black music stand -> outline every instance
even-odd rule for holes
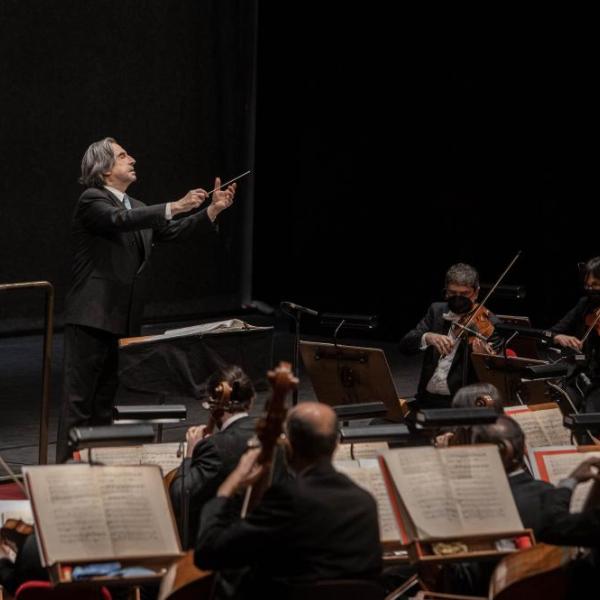
[[[526,404],[521,395],[522,379],[529,378],[525,367],[548,364],[544,361],[530,358],[506,357],[499,355],[492,355],[472,353],[471,360],[479,381],[492,384],[498,388],[506,406],[513,402],[519,404]]]
[[[317,342],[300,341],[300,355],[310,379],[318,401],[333,406],[382,402],[388,410],[384,419],[398,422],[403,420],[403,413],[388,363],[383,350],[376,348],[349,346]]]

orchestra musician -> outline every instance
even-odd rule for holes
[[[284,428],[287,439],[288,464],[296,474],[295,478],[269,487],[258,505],[243,520],[232,506],[232,500],[238,492],[255,482],[261,475],[262,467],[256,462],[261,449],[252,449],[242,457],[237,467],[221,485],[215,498],[206,503],[202,512],[199,534],[196,543],[195,564],[202,569],[216,570],[249,567],[249,571],[235,597],[270,597],[280,586],[337,578],[374,579],[379,575],[382,565],[382,551],[379,539],[377,508],[373,497],[332,466],[332,457],[338,441],[337,417],[329,406],[314,402],[303,402],[289,411]]]
[[[554,343],[560,346],[585,355],[586,363],[582,371],[574,372],[567,382],[569,388],[573,389],[576,377],[580,372],[587,376],[589,382],[585,387],[583,402],[580,408],[585,412],[600,412],[600,406],[600,261],[600,257],[595,257],[586,262],[583,269],[584,295],[551,329],[554,335],[553,339]],[[576,398],[575,394],[570,394]]]
[[[426,314],[420,322],[401,339],[399,346],[401,353],[410,354],[425,351],[416,398],[420,408],[449,408],[452,397],[461,386],[476,380],[468,359],[470,352],[493,354],[500,347],[502,339],[493,331],[493,323],[497,320],[486,309],[482,309],[486,322],[484,328],[492,333],[488,336],[474,336],[468,345],[470,349],[465,351],[465,344],[457,341],[463,337],[460,325],[478,307],[476,303],[480,290],[478,273],[472,266],[460,262],[448,268],[445,279],[444,301],[432,303]],[[479,327],[479,318],[469,329]]]
[[[198,528],[199,515],[205,503],[216,495],[218,488],[237,465],[240,458],[248,448],[248,443],[255,433],[255,420],[248,415],[256,396],[253,384],[244,371],[238,366],[226,366],[212,375],[207,382],[208,400],[205,404],[210,412],[208,424],[190,427],[186,434],[187,449],[185,458],[182,464],[177,470],[169,488],[170,495],[177,522],[181,522],[182,496],[185,490],[189,506],[188,548],[193,546]],[[224,403],[219,401],[216,388],[224,383],[228,384],[231,389],[231,397]],[[279,460],[276,477],[283,476],[283,468]]]

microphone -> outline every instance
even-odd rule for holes
[[[523,327],[504,323],[495,323],[494,326],[495,330],[499,333],[510,334],[517,334],[523,337],[529,337],[544,340],[551,343],[555,335],[552,331],[527,327]]]
[[[298,313],[303,313],[312,316],[316,317],[319,315],[318,311],[293,303],[293,302],[284,301],[280,303],[280,308],[285,312],[289,313],[290,311]]]

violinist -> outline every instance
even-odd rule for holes
[[[471,352],[494,354],[501,344],[501,339],[494,331],[495,317],[484,308],[480,309],[476,302],[480,291],[478,273],[472,266],[460,262],[449,268],[445,276],[444,302],[436,302],[431,305],[423,319],[401,339],[399,346],[400,351],[406,354],[413,354],[419,351],[425,351],[421,374],[416,397],[420,408],[448,408],[455,392],[463,385],[476,380],[472,371],[469,360],[465,360],[465,344],[462,340],[466,337],[468,342],[467,359]],[[462,327],[466,323],[469,330],[466,336]],[[473,321],[469,324],[470,316],[477,312]]]
[[[204,405],[210,412],[209,424],[190,427],[186,434],[187,447],[186,456],[170,486],[170,496],[177,520],[180,524],[183,488],[184,484],[188,494],[189,510],[188,545],[192,545],[196,536],[199,515],[203,505],[216,494],[217,489],[235,467],[247,448],[248,442],[255,432],[255,421],[248,414],[255,398],[255,392],[252,382],[240,367],[228,366],[210,376],[207,385],[208,398]],[[228,402],[223,404],[216,401],[216,388],[224,382],[231,388],[231,396]]]
[[[582,409],[586,412],[600,412],[600,266],[600,257],[596,257],[589,260],[585,265],[583,271],[584,295],[570,311],[550,329],[554,334],[553,340],[556,345],[584,354],[586,358],[586,364],[582,372],[589,378],[591,385],[585,389]],[[572,380],[567,383],[573,384]]]

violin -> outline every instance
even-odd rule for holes
[[[455,335],[457,342],[466,337],[472,342],[476,339],[486,342],[488,337],[493,333],[494,327],[490,318],[492,313],[485,307],[485,305],[513,266],[521,254],[521,251],[519,251],[493,285],[481,303],[475,305],[472,310],[465,315],[457,322],[452,325],[460,331]]]
[[[459,329],[459,333],[453,333],[457,341],[462,336],[466,336],[468,343],[471,344],[476,339],[486,342],[494,331],[494,326],[491,320],[492,314],[483,304],[475,304],[471,311],[462,316],[457,322],[453,323],[452,327]]]

